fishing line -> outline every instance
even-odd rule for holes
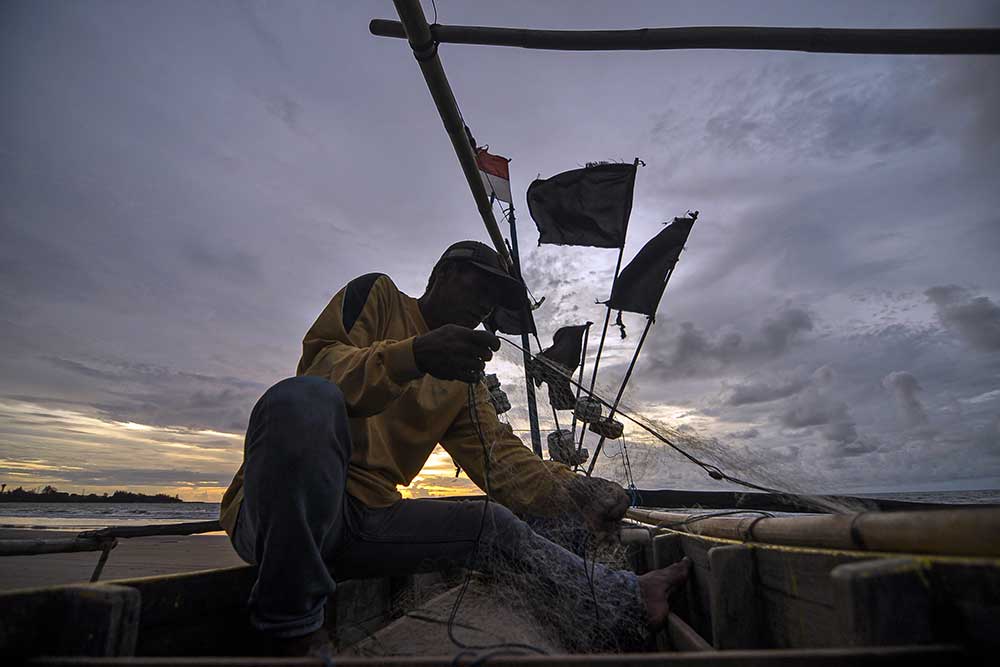
[[[619,415],[636,425],[674,450],[702,469],[713,479],[721,481],[726,481],[749,488],[769,493],[784,495],[782,491],[750,482],[726,473],[716,466],[699,459],[674,443],[669,438],[624,410],[619,405],[616,410]],[[594,391],[585,389],[571,377],[564,375],[550,362],[542,356],[533,354],[507,338],[498,335],[499,340],[526,354],[533,360],[543,364],[559,376],[578,388],[610,410],[614,405]]]

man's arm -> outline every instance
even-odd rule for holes
[[[441,442],[443,447],[479,488],[486,490],[499,502],[517,513],[526,513],[538,516],[558,516],[572,510],[573,503],[566,486],[577,477],[567,466],[552,461],[544,462],[524,445],[508,425],[499,421],[484,384],[474,384],[474,409],[470,410],[468,404],[461,410]]]
[[[542,461],[515,436],[509,425],[500,422],[484,387],[480,382],[474,389],[474,410],[464,409],[456,419],[441,444],[476,485],[516,513],[547,517],[572,517],[583,522],[598,539],[616,539],[619,524],[629,505],[629,497],[621,486],[608,480],[574,474],[566,465],[551,461]]]
[[[424,375],[415,361],[413,348],[414,338],[402,340],[380,340],[384,324],[392,315],[392,293],[396,288],[387,276],[371,274],[356,279],[335,295],[308,332],[303,343],[303,355],[296,374],[324,377],[337,384],[344,396],[349,416],[364,417],[378,414],[402,393],[409,382]]]

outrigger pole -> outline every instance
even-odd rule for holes
[[[928,29],[874,29],[755,27],[702,27],[644,28],[629,30],[543,30],[470,26],[452,26],[435,24],[417,44],[447,43],[504,46],[532,49],[582,51],[706,49],[769,50],[854,54],[1000,54],[1000,28]],[[400,9],[401,0],[395,2],[403,22],[377,19],[371,21],[370,30],[373,35],[398,38],[409,37],[411,46],[415,45],[412,29],[406,26],[407,20]],[[420,18],[427,27],[421,11]]]
[[[453,146],[484,224],[503,265],[509,270],[513,263],[493,213],[493,209],[479,174],[479,168],[459,109],[437,53],[437,41],[432,35],[421,6],[419,0],[393,0],[401,22],[383,21],[397,26],[399,34],[393,36],[406,38],[420,67],[428,87]],[[380,20],[373,20],[369,29],[375,34],[374,25]]]
[[[647,321],[641,336],[620,386],[614,402],[611,407],[607,419],[609,423],[616,416],[618,407],[635,366],[639,355],[651,326],[655,320],[655,314],[665,289],[674,269],[671,267],[664,280],[659,297],[651,315],[647,315]],[[592,474],[606,437],[602,435],[599,440],[587,470],[587,477]]]

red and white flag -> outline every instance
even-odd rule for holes
[[[487,194],[494,194],[497,199],[512,204],[508,164],[510,160],[504,157],[490,154],[485,148],[476,148],[476,159],[480,174]]]

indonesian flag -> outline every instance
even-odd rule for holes
[[[505,157],[489,154],[486,148],[476,148],[476,159],[480,174],[487,194],[494,194],[497,199],[512,204],[508,164],[510,160]]]

